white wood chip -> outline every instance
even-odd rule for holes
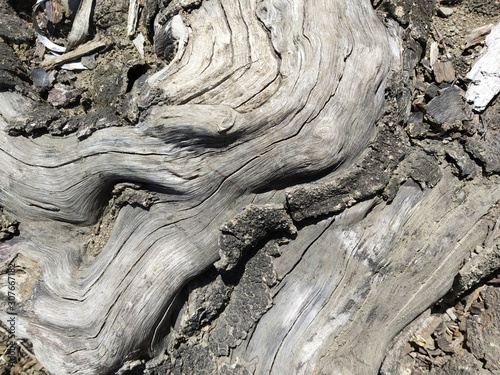
[[[500,91],[500,22],[492,30],[490,34],[486,37],[485,42],[486,46],[482,55],[474,64],[472,68],[466,77],[472,81],[465,95],[466,100],[473,104],[473,109],[478,112],[483,112],[490,102]]]

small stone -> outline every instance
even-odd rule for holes
[[[446,18],[450,17],[453,13],[453,9],[446,7],[439,7],[437,13],[440,17],[445,18]]]
[[[31,69],[30,74],[33,80],[34,86],[42,88],[50,86],[53,82],[54,81],[56,72],[53,70],[49,72],[46,71],[40,68],[36,68],[32,70]]]
[[[87,69],[91,70],[96,68],[97,67],[97,63],[95,57],[95,55],[90,55],[92,56],[85,56],[81,58],[81,62]]]
[[[53,89],[49,91],[47,101],[51,103],[54,107],[64,107],[69,105],[77,101],[80,96],[84,91],[81,89],[72,88],[68,86],[61,84],[55,84]]]

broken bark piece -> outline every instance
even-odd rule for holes
[[[445,332],[438,336],[437,336],[435,340],[438,347],[444,352],[449,353],[455,353],[455,349],[452,345],[453,337]]]
[[[453,65],[451,61],[442,62],[440,61],[436,61],[434,65],[434,67],[435,79],[437,83],[448,82],[453,82],[455,79],[455,71]]]
[[[446,148],[446,152],[449,157],[453,159],[458,170],[458,174],[462,177],[469,179],[473,179],[476,175],[476,164],[465,151],[461,145],[455,142],[453,142]]]
[[[427,114],[430,115],[435,122],[441,125],[445,123],[455,123],[453,122],[468,120],[472,116],[468,112],[462,97],[460,87],[452,86],[442,91],[440,95],[430,101],[427,106]]]
[[[424,122],[424,114],[421,112],[411,112],[408,120],[408,124],[405,130],[406,130],[409,136],[413,138],[420,138],[425,137],[428,132],[429,128],[429,124]]]
[[[216,269],[221,270],[228,271],[236,266],[244,251],[249,249],[256,245],[260,240],[270,233],[280,231],[288,234],[292,234],[296,233],[296,229],[291,219],[288,215],[283,206],[275,205],[258,206],[252,205],[246,208],[244,212],[238,215],[228,223],[224,224],[221,229],[222,233],[219,240],[220,248],[220,255],[221,259],[215,263]]]
[[[405,157],[403,170],[405,175],[409,176],[423,188],[436,186],[442,177],[442,173],[439,167],[438,162],[435,157],[421,150],[416,150]]]
[[[476,136],[467,140],[466,147],[467,151],[471,153],[473,157],[479,160],[484,166],[486,173],[495,173],[500,171],[500,156],[498,152],[498,148],[500,143],[500,133],[495,133],[490,135],[488,133],[483,141],[479,136]]]
[[[406,128],[406,130],[409,136],[413,138],[422,138],[426,136],[427,135],[430,128],[429,124],[428,124],[424,122],[417,122],[415,123],[409,123]]]
[[[491,31],[493,27],[493,24],[489,24],[475,29],[470,32],[465,38],[466,42],[466,47],[464,48],[468,48],[477,44],[484,42],[484,41],[486,37]]]
[[[483,129],[473,136],[468,138],[466,142],[465,147],[468,153],[482,164],[486,173],[496,173],[500,172],[500,155],[499,151],[500,139],[500,101],[494,101],[493,105],[489,106],[481,116]]]
[[[465,96],[468,102],[473,103],[473,109],[478,112],[483,112],[492,99],[497,95],[500,90],[500,22],[492,28],[491,33],[485,38],[485,51],[481,57],[474,64],[471,70],[466,76],[471,82]]]
[[[54,57],[47,59],[41,63],[41,66],[46,69],[51,69],[56,66],[61,65],[68,62],[73,61],[83,56],[90,54],[103,48],[107,45],[104,42],[97,41],[93,42],[89,42],[83,45],[72,51],[59,56]]]

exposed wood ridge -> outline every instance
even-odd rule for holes
[[[15,93],[0,92],[0,163],[2,167],[0,182],[0,205],[21,222],[19,237],[9,242],[6,252],[11,258],[20,253],[40,266],[40,280],[31,291],[32,298],[19,302],[18,334],[32,339],[37,357],[53,374],[102,374],[117,366],[127,357],[133,357],[146,350],[169,304],[183,285],[218,260],[220,228],[256,199],[256,192],[293,183],[294,178],[306,178],[350,164],[364,149],[375,132],[374,126],[384,102],[384,82],[391,66],[387,32],[375,15],[369,1],[323,0],[287,2],[280,0],[258,2],[247,0],[222,2],[213,0],[204,2],[185,17],[184,24],[193,29],[180,59],[149,80],[147,89],[161,88],[172,105],[154,106],[137,127],[103,128],[82,141],[74,134],[59,138],[46,135],[30,138],[8,136],[4,130],[15,118],[31,110],[35,104]],[[158,193],[159,201],[148,208],[132,204],[121,208],[108,241],[94,258],[89,258],[85,245],[115,184],[132,181]]]
[[[488,236],[488,228],[495,220],[488,214],[500,195],[498,187],[491,184],[486,201],[475,183],[464,185],[449,173],[449,167],[444,167],[442,181],[433,189],[422,189],[410,180],[401,187],[391,205],[376,199],[356,205],[336,217],[332,226],[325,220],[317,225],[298,232],[297,239],[280,251],[284,254],[276,262],[277,272],[285,281],[274,288],[273,307],[261,319],[250,338],[232,352],[232,357],[247,361],[260,358],[254,373],[278,374],[291,368],[301,373],[376,374],[390,340],[420,312],[428,307],[427,301],[435,301],[446,293],[452,285],[453,277],[472,248]],[[366,329],[375,326],[379,329]]]

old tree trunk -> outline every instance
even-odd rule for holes
[[[97,0],[86,45],[93,48],[82,60],[92,70],[64,70],[63,60],[41,60],[44,51],[26,22],[32,15],[24,6],[3,0],[0,54],[0,175],[2,298],[0,315],[8,326],[14,316],[14,335],[31,339],[37,359],[53,374],[104,374],[118,369],[124,362],[141,359],[144,373],[225,374],[377,374],[392,340],[409,323],[448,292],[454,283],[458,291],[479,280],[456,275],[473,250],[486,253],[498,244],[494,230],[500,197],[495,120],[498,112],[485,113],[480,120],[460,98],[460,114],[407,125],[415,90],[415,67],[425,53],[434,1],[307,0],[189,0],[129,2]]]

